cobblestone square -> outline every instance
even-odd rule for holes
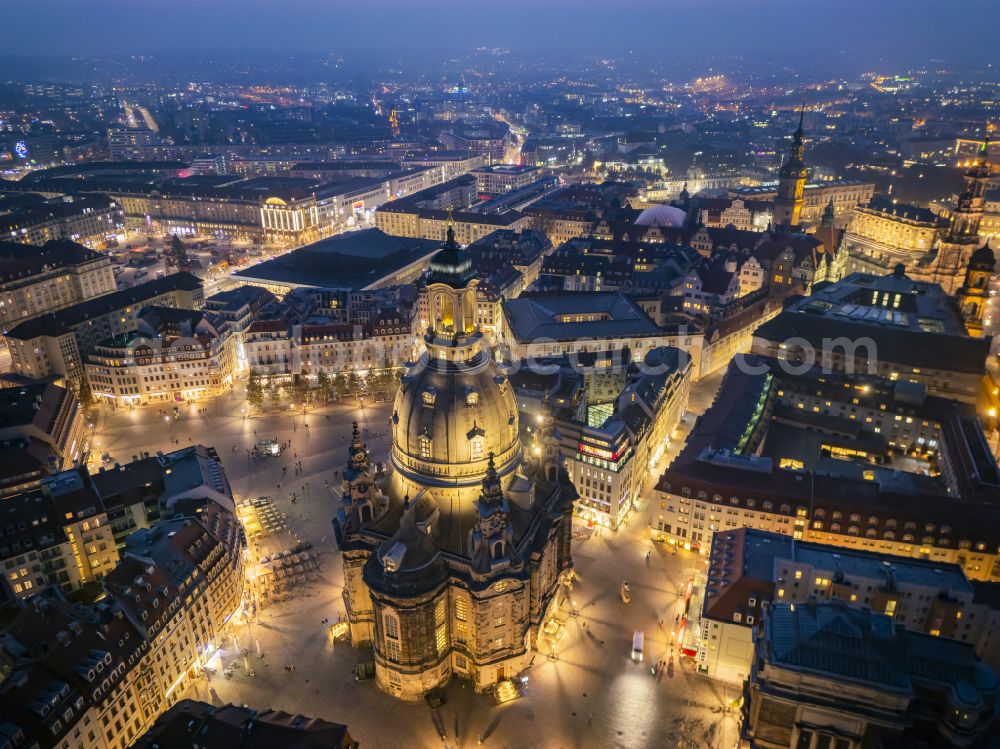
[[[588,528],[576,518],[573,553],[577,579],[568,601],[559,609],[563,629],[556,642],[544,635],[521,698],[499,706],[489,694],[477,694],[464,682],[455,678],[446,691],[445,704],[434,712],[423,702],[401,702],[378,691],[373,680],[356,682],[353,668],[372,654],[333,637],[331,626],[344,614],[340,561],[330,525],[339,491],[338,471],[344,468],[352,420],[357,420],[375,461],[387,453],[389,403],[360,408],[348,403],[302,412],[293,410],[244,418],[242,397],[236,393],[210,402],[182,406],[177,420],[153,408],[107,414],[99,422],[94,452],[122,462],[143,451],[167,450],[198,442],[217,447],[238,500],[268,496],[278,512],[287,514],[288,528],[259,538],[253,553],[266,556],[301,543],[311,544],[321,563],[320,580],[297,587],[284,601],[261,605],[254,620],[234,623],[232,638],[221,647],[218,671],[200,680],[185,696],[282,710],[346,722],[363,747],[464,747],[482,745],[511,749],[533,747],[730,747],[736,740],[736,716],[723,708],[737,693],[694,674],[689,662],[679,662],[669,643],[683,600],[684,587],[704,558],[650,541],[648,525],[656,510],[647,500],[619,532]],[[719,380],[715,378],[695,386],[690,409],[697,414],[709,404]],[[252,459],[247,453],[261,438],[289,444],[280,456]],[[630,660],[632,636],[639,629],[645,633],[644,662]],[[629,580],[632,602],[623,605],[617,593],[622,580]],[[661,659],[667,663],[655,676],[652,670]]]

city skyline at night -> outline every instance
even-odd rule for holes
[[[449,0],[136,2],[43,0],[3,11],[0,77],[0,749],[459,749],[463,747],[598,749],[993,749],[1000,746],[1000,76],[995,48],[1000,6],[987,0],[837,1],[517,0],[492,5]]]

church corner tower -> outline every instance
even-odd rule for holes
[[[989,285],[994,273],[996,264],[995,254],[988,243],[971,254],[966,271],[963,284],[955,294],[969,335],[975,337],[982,337],[985,309],[989,301]]]
[[[786,160],[779,172],[779,184],[774,206],[773,223],[776,229],[791,230],[799,228],[804,198],[804,191],[808,173],[804,160],[804,103],[800,111],[799,125],[793,135],[793,142]]]
[[[375,470],[355,427],[345,472],[344,493],[333,523],[344,566],[344,597],[353,645],[373,646],[376,682],[382,690],[411,701],[457,676],[471,680],[478,691],[521,673],[530,663],[546,618],[559,599],[561,573],[570,567],[571,515],[576,492],[557,460],[526,458],[520,437],[517,405],[507,377],[486,348],[476,324],[476,282],[469,254],[457,244],[450,227],[447,240],[431,260],[428,282],[429,321],[424,354],[404,374],[389,417],[392,442],[385,470]]]
[[[954,293],[963,279],[963,275],[979,245],[979,230],[984,208],[984,197],[990,180],[991,170],[988,158],[989,136],[988,132],[975,162],[964,175],[962,189],[956,200],[952,214],[951,227],[939,243],[936,256],[935,279],[948,293]]]

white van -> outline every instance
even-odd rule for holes
[[[633,636],[631,657],[633,661],[640,662],[643,660],[644,641],[644,631],[635,631]]]

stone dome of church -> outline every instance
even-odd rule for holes
[[[401,489],[409,494],[431,487],[448,496],[474,499],[487,470],[489,457],[492,452],[498,473],[503,477],[515,470],[521,458],[516,400],[507,379],[482,345],[482,336],[476,326],[475,276],[469,254],[455,242],[453,230],[449,226],[447,242],[432,259],[427,288],[430,325],[424,339],[426,351],[406,373],[396,397],[392,418],[392,467],[403,483]]]
[[[450,362],[425,355],[405,375],[397,394],[392,415],[392,461],[394,470],[422,487],[472,487],[477,491],[487,469],[488,457],[492,452],[499,473],[503,475],[513,470],[521,459],[517,404],[507,378],[484,350],[470,361]]]

